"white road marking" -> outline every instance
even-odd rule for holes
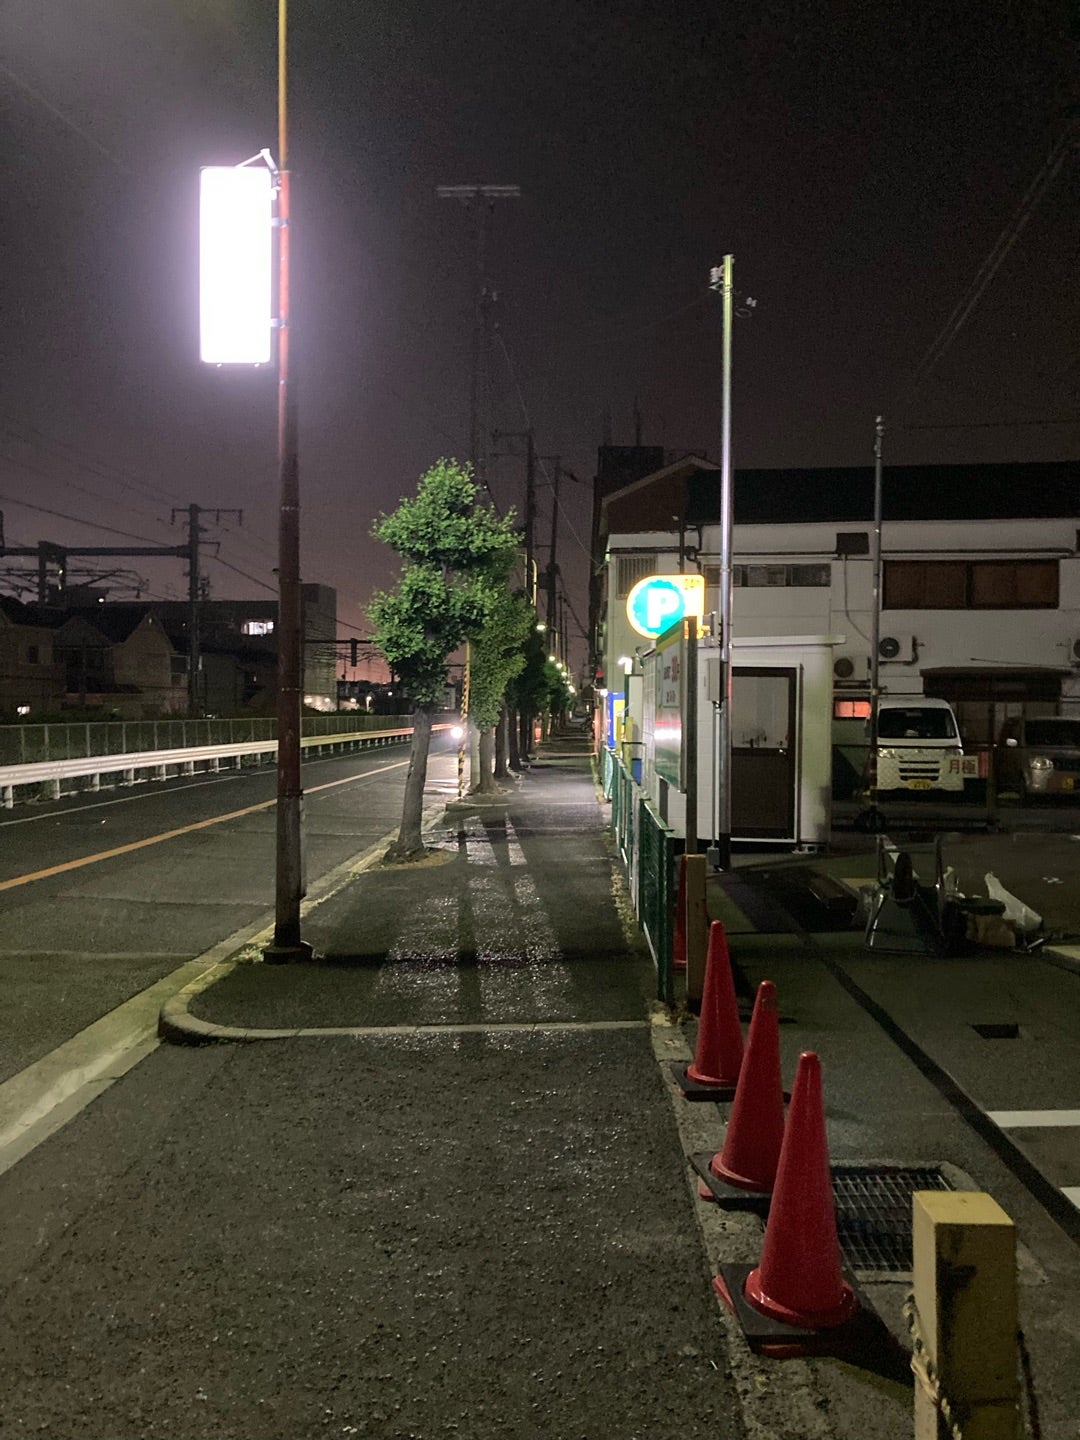
[[[1068,1110],[1044,1110],[987,1112],[988,1116],[995,1124],[1004,1129],[1067,1127],[1080,1127],[1080,1109]]]

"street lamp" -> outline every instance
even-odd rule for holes
[[[287,0],[278,0],[278,163],[264,149],[256,158],[265,161],[266,171],[250,170],[251,160],[231,170],[222,167],[203,172],[201,217],[201,355],[208,363],[266,363],[270,357],[271,308],[270,293],[272,235],[277,233],[277,273],[278,389],[277,424],[279,491],[278,568],[278,648],[276,879],[274,942],[263,951],[266,962],[282,963],[310,958],[313,949],[300,936],[300,903],[306,889],[303,859],[303,797],[300,766],[302,701],[299,536],[298,418],[295,381],[294,324],[290,293],[291,179],[288,167],[287,91]],[[274,214],[266,202],[273,191]],[[236,325],[224,323],[227,312]],[[214,206],[226,196],[229,204]]]

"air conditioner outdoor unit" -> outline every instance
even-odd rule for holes
[[[892,636],[884,636],[879,640],[878,649],[879,658],[886,661],[898,661],[902,663],[912,663],[918,658],[918,641],[916,637],[912,636],[906,646],[899,638]]]
[[[847,680],[853,677],[855,667],[854,662],[849,656],[841,656],[835,660],[833,668],[834,672],[834,677],[839,680]]]

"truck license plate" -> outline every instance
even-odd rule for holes
[[[915,790],[929,790],[931,787],[931,782],[927,780],[919,779],[908,781],[908,788]]]

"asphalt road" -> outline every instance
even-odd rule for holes
[[[272,766],[158,784],[148,784],[20,807],[0,820],[0,981],[6,1001],[0,1012],[0,1081],[14,1075],[113,1009],[225,939],[262,922],[275,904],[275,772]],[[308,762],[304,767],[306,861],[309,890],[347,859],[380,842],[399,822],[408,747],[398,746]],[[457,774],[450,754],[435,743],[429,776],[433,795],[449,798]]]

